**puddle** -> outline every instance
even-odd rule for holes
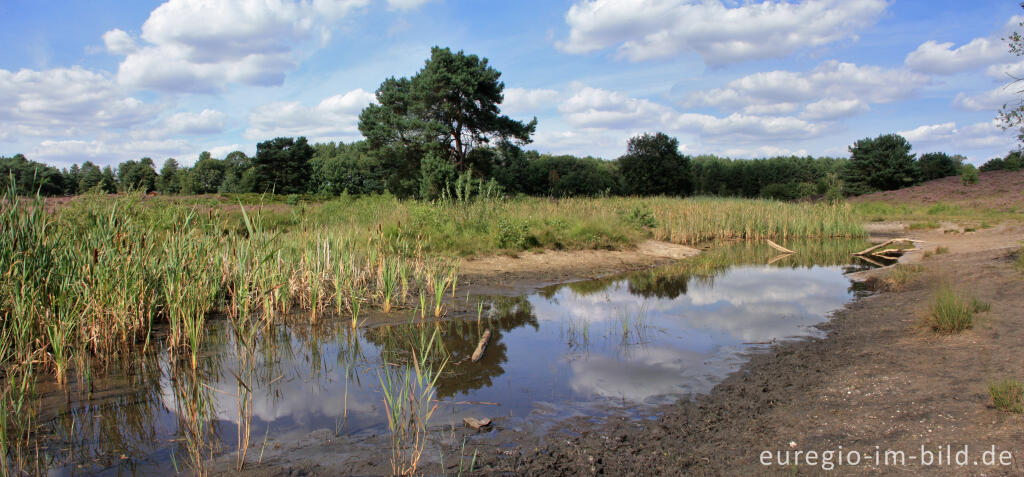
[[[314,433],[380,444],[379,453],[386,461],[388,430],[380,379],[383,364],[409,362],[413,344],[437,330],[450,359],[436,383],[437,408],[431,427],[459,425],[465,416],[496,418],[503,428],[542,430],[564,417],[624,413],[638,417],[651,405],[669,402],[689,394],[706,392],[743,364],[746,355],[780,341],[822,334],[815,326],[856,296],[845,274],[863,267],[850,264],[850,252],[864,247],[862,241],[821,244],[786,244],[802,253],[783,257],[765,246],[746,244],[716,247],[698,257],[672,266],[609,278],[552,286],[523,297],[476,297],[469,300],[483,303],[483,314],[450,318],[442,323],[396,325],[350,330],[346,322],[326,320],[313,326],[300,318],[269,330],[255,351],[251,376],[241,364],[228,322],[212,319],[199,368],[195,373],[177,367],[165,352],[150,352],[121,365],[104,377],[94,376],[84,385],[70,384],[65,390],[41,385],[41,464],[51,475],[163,473],[188,470],[190,462],[202,461],[238,449],[240,424],[249,423],[249,459],[255,459],[264,443],[298,442]],[[491,330],[491,338],[480,362],[470,360],[483,330]],[[239,400],[251,391],[252,400]]]

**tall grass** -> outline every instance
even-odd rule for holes
[[[995,407],[1002,411],[1018,413],[1024,413],[1024,382],[1014,379],[1006,379],[991,383],[988,387],[989,393]]]
[[[435,328],[428,341],[421,340],[411,351],[412,361],[393,369],[393,365],[385,360],[379,378],[384,397],[385,409],[389,428],[391,432],[392,473],[396,475],[415,475],[425,447],[429,422],[437,408],[434,398],[436,391],[436,383],[448,361],[447,357],[437,365],[433,365],[430,355],[439,343],[439,331]]]
[[[929,316],[929,322],[933,330],[943,333],[956,333],[972,327],[975,307],[971,301],[961,297],[950,285],[943,285],[938,291],[934,299]]]

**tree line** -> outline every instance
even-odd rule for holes
[[[399,197],[430,200],[450,192],[467,179],[489,183],[490,190],[506,193],[549,196],[650,195],[688,196],[693,194],[769,198],[788,200],[824,195],[835,197],[910,186],[924,181],[961,173],[964,158],[943,153],[912,155],[910,142],[894,133],[860,140],[850,147],[850,158],[808,157],[791,156],[744,160],[705,155],[690,157],[680,153],[678,140],[660,132],[640,134],[628,140],[625,154],[613,160],[541,153],[527,149],[537,125],[536,117],[524,123],[501,114],[504,84],[486,58],[434,46],[422,69],[410,77],[386,79],[376,91],[377,102],[361,111],[358,128],[365,139],[347,144],[339,142],[309,144],[305,137],[281,137],[259,143],[254,157],[237,150],[219,159],[204,151],[190,168],[168,158],[157,171],[153,159],[146,157],[103,168],[89,161],[62,171],[19,155],[0,158],[0,172],[14,180],[21,194],[69,195],[98,190],[109,193],[132,190],[170,194],[243,193],[309,194],[325,197],[347,194],[389,193]],[[1020,167],[1020,153],[997,164],[990,160],[984,167]]]

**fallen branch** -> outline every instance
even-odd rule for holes
[[[865,256],[859,255],[855,255],[857,259],[858,258],[878,267],[884,267],[884,265]]]
[[[852,254],[856,256],[861,256],[870,254],[874,251],[895,243],[907,242],[914,243],[922,243],[924,241],[907,238],[898,238],[894,239],[891,239],[876,245],[870,247],[866,249],[859,252]]]
[[[483,355],[489,340],[491,333],[488,328],[483,334],[472,356],[471,361],[475,363],[481,359]]]
[[[773,248],[783,253],[789,254],[793,254],[798,252],[785,248],[769,239],[766,239],[767,244]]]

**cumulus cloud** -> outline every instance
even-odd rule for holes
[[[114,164],[143,157],[159,158],[174,157],[181,157],[195,150],[196,146],[182,139],[132,140],[125,141],[119,138],[108,139],[75,140],[44,140],[29,153],[30,158],[55,165],[64,166],[89,160],[99,164]]]
[[[755,59],[783,57],[803,48],[820,46],[846,39],[856,39],[856,31],[873,24],[887,8],[886,0],[812,0],[800,3],[769,1],[729,7],[720,1],[709,0],[700,2],[688,0],[654,1],[648,0],[582,0],[572,6],[566,15],[566,21],[570,28],[569,37],[556,46],[567,53],[588,53],[616,46],[618,56],[634,62],[669,57],[688,52],[698,53],[708,65],[720,65]]]
[[[102,35],[105,46],[108,52],[118,55],[126,55],[136,51],[136,46],[134,40],[125,32],[119,29],[115,29],[107,32]]]
[[[828,60],[810,71],[800,72],[778,70],[753,74],[731,81],[725,87],[691,93],[685,102],[686,106],[711,106],[723,108],[745,108],[754,105],[781,105],[788,107],[793,103],[815,102],[828,99],[834,105],[843,100],[858,100],[864,103],[886,103],[909,98],[929,82],[928,76],[902,69],[887,69],[876,66],[860,66],[855,64]]]
[[[859,99],[824,99],[819,101],[808,104],[801,115],[801,117],[812,120],[831,120],[854,115],[868,111],[871,108],[865,103]]]
[[[128,34],[120,30],[112,30],[103,35],[108,51],[125,56],[118,69],[118,80],[127,85],[160,90],[212,92],[231,82],[253,85],[280,85],[286,73],[295,67],[299,49],[310,40],[328,37],[327,27],[321,23],[342,17],[354,9],[367,5],[370,0],[315,0],[311,3],[282,0],[227,0],[215,2],[200,0],[169,0],[152,11],[142,28],[141,38],[146,44],[138,47]]]
[[[706,138],[745,141],[792,138],[805,138],[817,136],[825,131],[824,127],[799,118],[783,116],[760,116],[736,113],[723,117],[704,114],[682,113],[671,108],[645,99],[633,98],[618,92],[578,85],[575,94],[560,105],[559,110],[570,124],[578,127],[616,129],[656,128],[674,132],[694,133]]]
[[[575,93],[557,108],[571,124],[579,127],[602,128],[618,128],[641,127],[662,124],[674,114],[673,110],[665,106],[643,99],[631,98],[621,93],[577,84]]]
[[[193,113],[185,112],[177,113],[171,116],[164,121],[164,129],[166,134],[215,134],[223,131],[226,117],[224,113],[215,110],[205,109],[199,113]]]
[[[954,99],[953,104],[958,107],[969,110],[978,111],[996,111],[1004,105],[1009,105],[1016,104],[1022,97],[1017,87],[1010,87],[1000,87],[982,93],[976,94],[959,93]]]
[[[24,69],[14,72],[0,69],[0,129],[17,130],[19,135],[42,136],[75,136],[109,129],[124,128],[152,120],[159,112],[160,108],[146,103],[129,95],[107,75],[77,67],[38,71]]]
[[[249,116],[249,127],[245,132],[245,137],[255,140],[262,140],[282,136],[305,136],[313,140],[354,140],[360,137],[357,125],[359,113],[368,105],[376,101],[373,94],[362,89],[356,89],[346,93],[329,97],[312,107],[306,106],[298,102],[278,102],[261,106],[253,110]]]
[[[916,145],[935,145],[953,149],[979,149],[1004,147],[1008,150],[1012,147],[1015,141],[1014,133],[1010,131],[1003,131],[997,119],[963,126],[958,126],[956,122],[950,122],[920,126],[911,130],[903,131],[897,133]]]
[[[986,38],[977,38],[966,44],[953,49],[955,43],[949,42],[938,43],[932,40],[926,41],[906,57],[905,64],[913,70],[931,74],[952,74],[982,67],[1007,58],[1005,47],[999,42]]]
[[[511,113],[528,113],[536,111],[548,109],[554,106],[560,95],[558,91],[550,89],[535,89],[513,88],[506,88],[504,91],[504,100],[501,106],[502,112]]]
[[[957,47],[951,42],[940,42],[929,40],[923,43],[906,57],[905,63],[911,70],[932,74],[948,75],[976,69],[996,63],[1007,63],[1011,57],[1004,42],[1001,37],[1019,24],[1024,18],[1020,16],[1013,16],[1001,30],[988,37],[975,38],[963,45]]]

